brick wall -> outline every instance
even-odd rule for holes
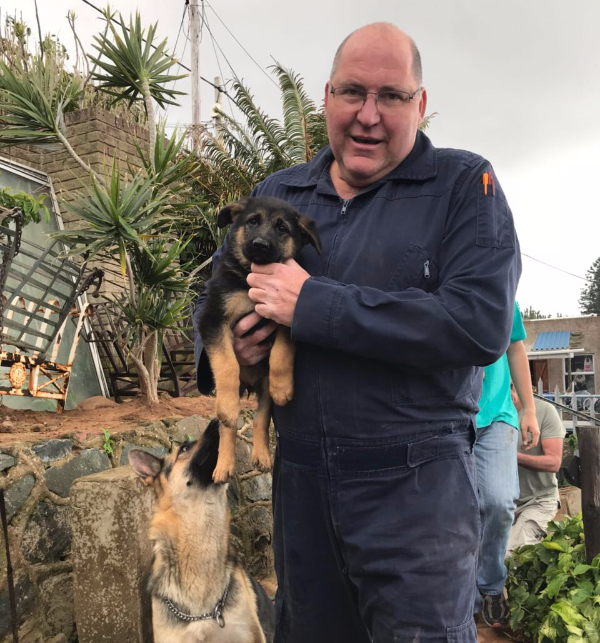
[[[128,163],[132,168],[142,170],[142,165],[137,152],[136,145],[145,151],[148,150],[149,136],[146,128],[98,107],[92,107],[65,114],[66,137],[77,154],[100,175],[110,170],[114,157],[119,161],[123,176],[127,171]],[[68,207],[68,203],[74,201],[83,187],[89,185],[88,174],[71,156],[60,143],[48,145],[23,145],[0,148],[0,155],[47,174],[50,178],[59,203],[60,211],[65,227],[79,227]],[[116,264],[102,264],[106,272],[104,292],[113,292],[121,290],[124,283]]]
[[[147,151],[149,138],[147,129],[103,109],[93,107],[65,114],[66,137],[77,154],[98,173],[102,174],[111,166],[113,158],[117,158],[124,172],[128,163],[134,168],[142,169],[135,145]],[[70,221],[68,210],[64,205],[75,198],[79,189],[87,183],[87,173],[69,154],[60,143],[43,146],[39,145],[13,146],[1,150],[1,154],[21,163],[46,173],[50,176],[55,191],[61,205],[61,213],[65,222]]]

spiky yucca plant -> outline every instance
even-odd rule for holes
[[[79,229],[55,233],[69,244],[72,254],[86,254],[88,258],[117,259],[127,284],[118,301],[128,332],[123,342],[137,368],[142,396],[150,403],[158,402],[157,386],[160,367],[160,344],[163,331],[178,325],[190,301],[188,268],[180,257],[187,247],[181,222],[186,216],[173,214],[195,210],[197,198],[190,200],[189,180],[185,179],[190,157],[182,152],[183,137],[176,134],[167,142],[164,128],[156,128],[155,105],[175,104],[174,99],[180,93],[169,88],[169,84],[181,77],[167,73],[176,61],[168,54],[166,40],[155,46],[157,25],[143,30],[139,14],[129,20],[129,29],[119,15],[120,30],[114,27],[112,14],[108,8],[105,13],[106,29],[95,39],[98,56],[89,58],[94,65],[91,75],[97,84],[93,90],[110,96],[112,105],[144,104],[150,132],[149,153],[141,155],[146,173],[129,171],[135,178],[125,181],[116,162],[107,176],[100,176],[76,154],[66,137],[63,114],[79,104],[86,82],[81,73],[66,71],[63,57],[50,55],[46,47],[43,56],[22,51],[19,64],[15,64],[12,50],[3,56],[0,41],[0,143],[61,143],[90,177],[90,188],[73,207],[74,214],[86,225]]]

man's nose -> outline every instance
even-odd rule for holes
[[[381,116],[375,94],[368,93],[366,97],[365,101],[357,114],[356,118],[363,126],[370,127],[380,122]]]

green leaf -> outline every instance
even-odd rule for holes
[[[577,576],[582,574],[593,568],[591,565],[583,564],[578,564],[572,571],[573,575]]]
[[[569,574],[559,574],[549,583],[545,591],[549,598],[553,598],[557,595],[564,584],[569,578]]]
[[[551,610],[560,616],[566,625],[576,626],[580,623],[585,620],[583,616],[570,604],[564,601],[560,601],[551,606]]]
[[[548,549],[553,550],[564,552],[569,552],[569,545],[567,541],[561,538],[559,538],[555,540],[544,540],[542,543],[543,546]]]
[[[539,643],[543,641],[544,637],[546,637],[552,641],[557,641],[557,631],[556,627],[552,624],[550,619],[546,619],[546,620],[539,629],[538,642]]]

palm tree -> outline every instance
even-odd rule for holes
[[[243,117],[240,121],[222,111],[218,112],[217,125],[214,133],[205,132],[202,151],[194,173],[196,188],[202,193],[205,200],[215,208],[249,193],[255,185],[275,171],[311,160],[318,150],[327,143],[324,112],[307,96],[301,76],[276,64],[273,69],[280,86],[283,111],[283,123],[270,117],[259,107],[249,89],[240,80],[235,80],[233,86],[234,100]]]

